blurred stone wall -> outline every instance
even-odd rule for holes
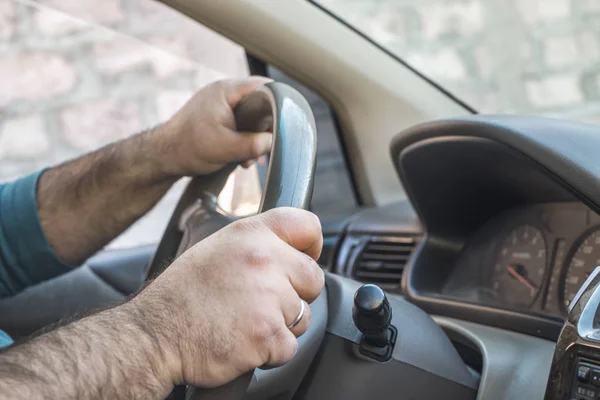
[[[38,167],[62,160],[152,126],[167,118],[190,97],[195,90],[219,78],[244,76],[248,74],[243,49],[191,20],[152,0],[45,0],[34,3],[5,0],[0,3],[0,111],[3,124],[0,133],[0,180],[7,180],[31,169],[34,158]]]
[[[33,1],[0,0],[0,182],[10,180],[49,165],[55,164],[155,125],[171,116],[197,89],[215,80],[227,77],[242,77],[248,75],[245,53],[241,47],[169,8],[152,0],[47,0]],[[156,241],[160,236],[183,184],[179,184],[152,212],[117,240],[112,246],[129,246]],[[255,185],[246,198],[256,202],[257,175],[253,169],[237,185]],[[230,184],[224,196],[231,202],[234,197]],[[248,188],[237,187],[246,193]]]
[[[542,114],[592,122],[600,122],[600,0],[315,0],[356,27],[479,111],[490,113],[511,113]]]

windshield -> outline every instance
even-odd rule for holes
[[[540,114],[591,122],[600,122],[600,1],[596,0],[313,0],[384,48],[479,112],[494,113]]]

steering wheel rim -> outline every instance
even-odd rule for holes
[[[266,121],[272,120],[273,141],[270,155],[270,159],[258,213],[277,207],[292,207],[308,209],[312,195],[316,165],[317,133],[313,113],[306,99],[295,89],[283,83],[272,82],[258,88],[240,102],[234,110],[237,130],[241,132],[253,132],[264,131]],[[188,185],[175,209],[153,258],[149,265],[148,276],[155,277],[166,269],[168,262],[181,252],[180,245],[182,234],[178,229],[183,213],[204,193],[218,194],[223,189],[228,177],[238,164],[231,164],[214,173],[193,178]],[[221,387],[213,389],[188,388],[185,398],[220,399],[230,400],[242,398],[252,379],[253,371],[250,372]]]

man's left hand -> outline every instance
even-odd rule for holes
[[[268,132],[237,132],[233,110],[240,101],[258,87],[272,80],[261,77],[251,77],[247,79],[218,81],[198,91],[169,121],[152,131],[153,147],[157,152],[153,158],[158,162],[160,171],[168,176],[177,178],[183,176],[204,175],[218,170],[232,162],[238,162],[247,167],[257,158],[269,152],[272,140],[272,134]]]
[[[176,180],[184,176],[204,175],[218,170],[230,163],[239,163],[246,167],[255,159],[270,151],[273,134],[266,132],[243,133],[237,132],[233,110],[240,101],[258,87],[271,80],[259,77],[252,77],[240,80],[227,80],[216,82],[200,90],[168,121],[153,129],[106,146],[90,154],[47,170],[42,174],[38,184],[37,200],[41,224],[49,243],[59,258],[70,264],[78,265],[101,248],[154,206]]]

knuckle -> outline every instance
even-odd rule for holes
[[[319,291],[319,292],[324,288],[325,284],[325,272],[317,262],[313,262],[313,266],[316,276],[316,281]]]
[[[271,264],[271,255],[259,248],[250,246],[243,250],[243,260],[246,265],[252,268],[261,270],[266,268],[267,266]]]
[[[260,346],[266,345],[272,341],[273,337],[278,335],[280,328],[274,322],[272,319],[265,316],[258,316],[254,318],[251,327],[251,332],[250,332],[252,340]]]
[[[319,218],[314,214],[310,213],[311,217],[310,216],[309,232],[312,238],[312,246],[314,247],[314,251],[313,256],[319,257],[322,251],[323,245],[322,226]]]
[[[312,269],[312,264],[314,262],[310,257],[303,253],[299,253],[300,263],[297,273],[302,281],[306,286],[313,286],[316,275],[314,273]]]
[[[286,363],[296,354],[298,347],[298,343],[294,334],[286,327],[280,324],[265,326],[262,330],[262,334],[260,340],[257,345],[258,351],[262,356],[263,360],[262,364],[267,364],[273,366],[278,366]]]
[[[292,359],[296,353],[298,348],[298,342],[296,338],[290,331],[286,329],[286,331],[281,335],[283,336],[279,344],[281,351],[281,363],[284,363]]]
[[[270,363],[274,365],[280,365],[284,364],[293,358],[297,351],[298,347],[298,342],[295,336],[289,329],[285,328],[281,328],[278,333],[276,341],[272,343],[272,351],[270,359]]]
[[[302,273],[302,278],[305,283],[306,294],[308,298],[304,299],[311,303],[321,292],[324,285],[324,274],[322,270],[314,260],[308,256],[304,255],[304,261],[301,269]]]
[[[322,269],[317,265],[316,266],[316,272],[315,287],[314,285],[315,292],[312,301],[313,301],[319,296],[323,289],[325,285],[325,275]]]

